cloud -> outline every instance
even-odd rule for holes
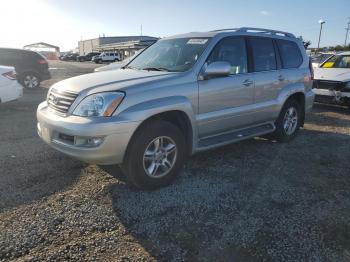
[[[260,12],[261,15],[268,16],[270,13],[268,11],[262,10]]]

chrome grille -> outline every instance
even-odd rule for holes
[[[68,91],[58,91],[54,89],[51,89],[51,90],[48,97],[48,103],[49,107],[60,113],[65,114],[66,114],[78,95],[78,94]]]

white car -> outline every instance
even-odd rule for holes
[[[97,63],[109,62],[113,62],[120,61],[120,54],[115,52],[102,52],[98,57],[94,58],[94,62]]]
[[[16,73],[14,67],[0,66],[0,103],[4,103],[10,101],[15,100],[23,96],[23,88],[18,82],[16,78]]]
[[[318,102],[333,103],[346,105],[350,106],[350,52],[345,52],[334,55],[322,63],[319,68],[314,68],[314,79],[313,90],[316,95],[316,101]]]
[[[133,55],[127,58],[122,61],[115,62],[105,66],[99,67],[93,70],[96,72],[106,71],[111,70],[116,70],[120,68],[121,68],[126,65],[131,61],[139,54],[145,49],[140,49],[142,50],[139,50]]]
[[[315,68],[319,67],[321,64],[335,54],[333,51],[333,53],[327,52],[329,53],[322,52],[324,53],[319,53],[318,55],[314,56],[311,58],[312,62],[312,67]]]

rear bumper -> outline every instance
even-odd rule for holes
[[[138,126],[140,122],[128,122],[122,121],[116,117],[105,118],[101,117],[89,118],[73,116],[63,117],[54,114],[48,107],[45,101],[38,106],[37,113],[37,127],[38,135],[48,144],[55,149],[68,155],[89,163],[102,164],[100,165],[118,164],[122,163],[127,147],[132,135]],[[86,147],[77,145],[76,141],[83,139],[91,139],[94,138],[101,138],[102,142],[95,147]]]
[[[51,79],[51,75],[49,71],[49,70],[41,72],[40,73],[40,77],[42,81]]]
[[[310,112],[312,108],[315,98],[315,93],[311,90],[305,94],[305,112]]]

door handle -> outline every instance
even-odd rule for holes
[[[279,81],[284,81],[285,79],[283,75],[279,75],[278,78]]]
[[[253,81],[249,79],[247,79],[242,83],[244,86],[248,86],[247,87],[253,84]]]

